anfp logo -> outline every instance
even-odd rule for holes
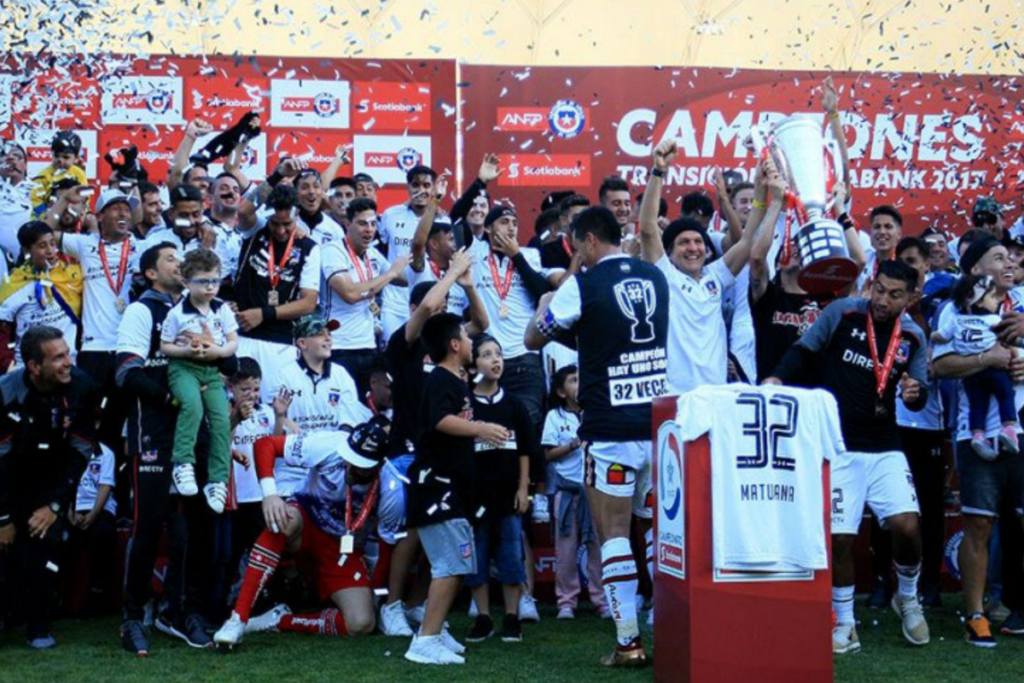
[[[172,107],[172,95],[168,91],[160,89],[154,89],[147,95],[145,100],[147,109],[156,114],[164,114]]]
[[[420,163],[421,157],[420,153],[415,149],[411,147],[406,147],[398,151],[396,158],[396,163],[399,169],[407,172]]]
[[[321,93],[315,96],[313,104],[314,112],[319,116],[327,118],[334,115],[339,111],[340,105],[338,98],[328,93]]]

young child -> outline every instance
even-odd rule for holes
[[[117,553],[117,536],[116,521],[117,505],[112,494],[115,484],[115,461],[113,452],[100,442],[93,457],[89,462],[79,481],[74,508],[68,512],[70,549],[69,557],[85,561],[79,568],[85,576],[79,576],[79,572],[73,572],[72,581],[79,579],[88,584],[88,597],[85,604],[86,611],[93,614],[101,612],[105,598],[114,587],[111,580],[115,572],[115,561]],[[78,613],[77,605],[66,605],[71,613]]]
[[[431,582],[423,621],[405,656],[410,661],[425,664],[464,664],[463,647],[442,628],[463,577],[477,572],[473,533],[469,519],[473,519],[478,507],[474,490],[475,441],[479,439],[495,445],[505,444],[509,437],[508,430],[499,425],[474,421],[473,405],[464,371],[471,361],[471,343],[458,315],[442,313],[432,317],[425,323],[422,335],[435,368],[426,379],[419,414],[419,431],[416,455],[408,473],[407,524],[416,530],[431,566]]]
[[[983,460],[994,460],[998,455],[1000,446],[1015,454],[1019,452],[1017,432],[1018,426],[1014,387],[1007,371],[994,368],[987,368],[961,380],[969,409],[968,421],[972,436],[971,446]],[[1003,301],[996,293],[992,277],[963,275],[953,289],[953,304],[957,309],[957,315],[949,317],[946,325],[932,333],[932,340],[939,343],[952,343],[956,354],[968,356],[980,354],[996,346],[999,340],[991,328],[1001,320],[1001,308]],[[1002,425],[994,448],[985,435],[986,421],[992,397],[996,399]]]
[[[198,249],[186,254],[181,270],[188,292],[168,314],[161,331],[161,351],[169,358],[168,377],[171,392],[180,405],[177,421],[172,459],[174,484],[181,495],[190,496],[199,494],[194,469],[197,434],[205,411],[209,425],[210,441],[207,484],[203,488],[209,507],[219,514],[223,512],[227,496],[227,485],[231,460],[231,429],[227,396],[219,368],[220,361],[232,357],[238,346],[236,316],[224,302],[216,298],[221,281],[219,257],[207,249]]]
[[[551,408],[546,417],[541,441],[546,460],[555,467],[555,495],[556,593],[559,619],[574,619],[581,588],[577,560],[579,545],[586,545],[588,589],[591,603],[601,617],[608,616],[602,581],[600,548],[583,488],[583,445],[576,434],[580,425],[580,407],[577,401],[579,379],[577,366],[569,365],[555,372],[552,377],[549,404]]]
[[[59,181],[65,178],[71,178],[79,185],[86,185],[88,180],[84,170],[81,156],[82,142],[77,134],[69,130],[57,132],[51,143],[52,163],[33,179],[35,184],[30,195],[33,213],[36,217],[40,217],[47,209],[52,187]]]
[[[485,333],[473,338],[472,356],[476,378],[473,390],[473,410],[475,419],[500,425],[510,432],[508,440],[498,445],[478,438],[474,445],[476,453],[476,487],[480,494],[481,508],[473,519],[477,571],[466,578],[465,583],[470,589],[479,614],[466,639],[470,642],[481,642],[495,633],[489,607],[489,585],[491,557],[497,569],[497,579],[502,585],[505,611],[501,633],[502,642],[520,642],[522,638],[519,616],[520,586],[526,580],[521,516],[529,507],[528,489],[531,457],[539,456],[539,448],[527,408],[520,400],[506,393],[499,385],[504,366],[502,348],[496,339]]]

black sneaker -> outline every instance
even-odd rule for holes
[[[481,642],[491,637],[494,633],[494,627],[492,619],[486,615],[482,614],[477,616],[473,626],[466,637],[466,641],[472,643]]]
[[[1024,614],[1018,611],[1014,611],[1000,624],[1000,633],[1004,635],[1019,636],[1024,635]]]
[[[942,607],[942,602],[940,588],[938,585],[930,585],[922,588],[920,601],[923,608],[938,608]]]
[[[866,606],[871,609],[887,609],[892,597],[892,592],[888,589],[887,582],[881,577],[876,577],[875,585],[866,602]]]
[[[502,642],[522,642],[522,631],[520,621],[517,615],[505,614],[502,629],[500,635]]]
[[[148,656],[150,648],[146,634],[146,629],[142,622],[138,620],[124,620],[120,628],[122,647],[129,652],[141,656]]]
[[[191,614],[181,619],[172,620],[162,613],[155,621],[156,628],[167,635],[182,640],[191,647],[201,649],[213,647],[213,640],[204,630],[202,621],[196,615]]]

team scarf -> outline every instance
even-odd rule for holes
[[[48,271],[37,271],[29,262],[10,272],[8,277],[0,287],[0,303],[4,302],[12,295],[28,285],[34,288],[33,299],[41,308],[45,308],[52,302],[57,303],[74,324],[78,326],[81,314],[84,286],[83,272],[80,265],[60,262]]]

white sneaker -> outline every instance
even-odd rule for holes
[[[208,505],[216,514],[222,514],[225,508],[227,497],[227,489],[226,484],[219,482],[206,484],[203,489]]]
[[[421,624],[425,618],[425,603],[418,606],[404,609],[404,613],[408,622],[411,623]]]
[[[833,654],[838,655],[851,653],[859,651],[861,647],[854,624],[837,624],[833,629],[832,634]]]
[[[252,618],[245,624],[243,629],[245,634],[265,632],[276,632],[279,623],[282,617],[292,613],[290,607],[285,604],[280,604],[263,614]]]
[[[475,619],[479,614],[478,608],[474,599],[471,599],[470,608],[469,606],[468,615],[471,619]]]
[[[652,606],[647,615],[647,625],[653,628],[654,625],[655,613],[654,607]]]
[[[464,664],[466,659],[443,646],[441,635],[434,636],[414,636],[408,650],[405,655],[406,659],[414,663],[440,665],[455,664]]]
[[[214,641],[217,646],[225,645],[231,648],[241,643],[245,630],[245,626],[237,612],[233,611],[229,618],[219,630],[214,635]]]
[[[466,647],[457,641],[450,633],[446,625],[441,631],[441,644],[450,651],[458,655],[463,655],[466,651]]]
[[[179,494],[183,496],[193,496],[198,495],[199,490],[195,479],[194,466],[186,463],[174,465],[172,472],[172,477],[173,483]]]
[[[538,494],[533,497],[532,521],[538,523],[546,523],[550,522],[550,514],[548,497],[543,494]]]
[[[914,645],[921,646],[928,644],[930,640],[930,631],[925,619],[921,605],[917,597],[904,598],[897,594],[893,596],[891,603],[892,609],[902,620],[902,632],[906,640]]]
[[[556,618],[560,620],[571,620],[575,618],[574,610],[570,607],[563,607],[559,609]]]
[[[540,622],[540,617],[536,607],[536,601],[530,596],[524,593],[520,597],[518,614],[520,622]]]
[[[393,603],[382,605],[380,611],[380,626],[384,635],[389,636],[413,637],[415,634],[409,624],[401,601],[397,601]]]

